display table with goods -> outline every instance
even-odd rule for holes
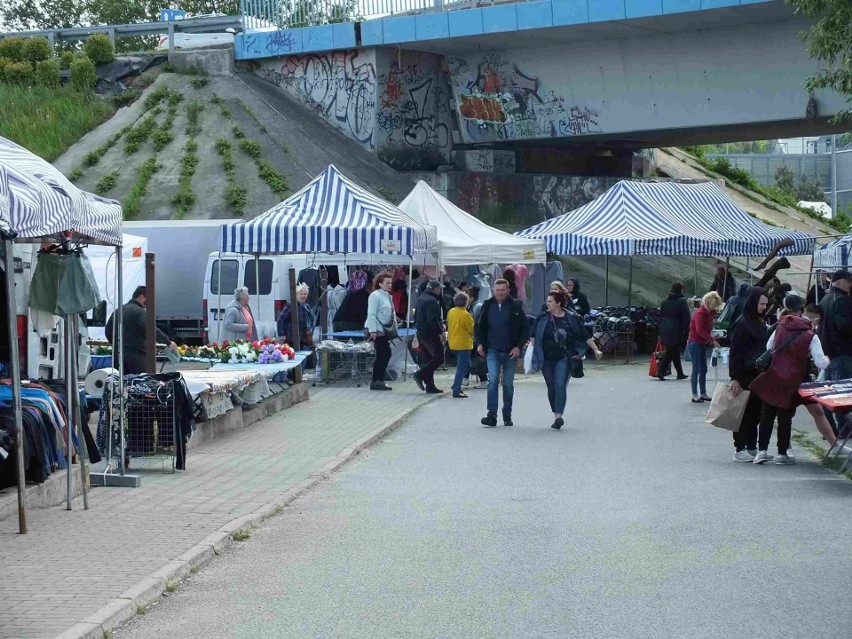
[[[375,360],[375,347],[373,341],[364,339],[364,331],[360,331],[360,341],[354,341],[354,337],[345,342],[337,340],[324,340],[317,344],[316,348],[320,361],[317,372],[318,378],[328,383],[347,378],[358,379],[358,385],[371,379],[373,364]],[[346,331],[353,333],[357,331]]]
[[[829,450],[826,455],[826,459],[839,456],[852,438],[852,379],[846,379],[802,384],[799,389],[799,397],[806,403],[815,402],[838,416],[838,430],[836,442]],[[852,456],[848,455],[839,472],[844,472],[851,462]]]

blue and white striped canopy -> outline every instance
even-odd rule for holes
[[[691,184],[620,181],[595,200],[575,210],[516,233],[520,236],[545,240],[549,251],[561,255],[602,255],[765,256],[778,240],[790,238],[794,245],[781,251],[785,255],[809,254],[813,250],[814,238],[805,233],[774,227],[758,221],[732,203],[715,183],[709,182]]]
[[[0,137],[0,219],[22,238],[34,239],[51,236],[70,231],[94,241],[116,246],[121,244],[122,208],[117,201],[102,198],[77,188],[54,167],[46,161],[7,139]]]
[[[819,247],[814,252],[814,268],[831,271],[852,267],[852,234],[850,234]]]
[[[221,250],[225,252],[259,254],[306,253],[320,252],[333,253],[385,254],[391,255],[413,256],[431,252],[437,247],[435,226],[423,226],[395,206],[373,195],[344,176],[331,164],[325,170],[298,192],[254,220],[221,226]]]

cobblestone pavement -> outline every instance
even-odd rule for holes
[[[168,475],[156,470],[141,471],[141,488],[92,488],[89,511],[83,511],[82,499],[76,499],[70,512],[61,507],[28,512],[29,534],[18,536],[16,516],[0,522],[0,638],[52,638],[83,621],[153,573],[182,556],[195,545],[236,518],[253,513],[323,468],[344,450],[431,399],[408,382],[391,393],[370,393],[363,388],[333,387],[313,390],[310,400],[243,429],[222,436],[189,451],[186,471]]]

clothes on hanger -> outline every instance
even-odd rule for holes
[[[298,272],[297,282],[306,284],[308,287],[308,296],[307,303],[313,308],[315,308],[320,298],[321,288],[320,272],[316,267],[310,266]]]
[[[473,281],[475,286],[479,287],[479,292],[478,301],[483,302],[492,297],[492,282],[493,284],[492,274],[488,272],[488,265],[482,265],[473,277]]]
[[[525,264],[514,264],[508,266],[507,269],[513,271],[515,274],[515,283],[517,290],[517,299],[522,302],[526,302],[526,295],[525,284],[530,272]]]
[[[55,315],[66,315],[86,312],[96,307],[101,301],[98,287],[88,258],[79,251],[74,250],[64,253],[39,251],[30,287],[30,308],[41,311],[45,311]]]

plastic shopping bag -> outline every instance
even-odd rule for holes
[[[525,351],[524,358],[524,373],[528,375],[534,373],[532,361],[534,348],[532,346],[528,346]]]
[[[735,398],[732,394],[728,384],[717,384],[707,416],[705,421],[717,427],[735,432],[739,430],[747,403],[751,392],[743,389]]]

